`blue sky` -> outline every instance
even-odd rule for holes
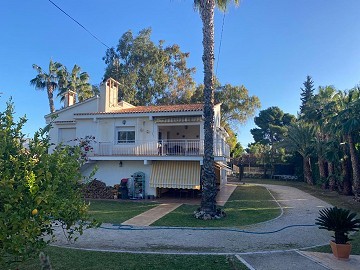
[[[360,82],[360,22],[358,15],[360,8],[360,0],[243,0],[237,9],[232,4],[226,13],[220,58],[218,52],[223,14],[218,11],[215,16],[216,54],[216,61],[219,60],[217,76],[222,84],[245,85],[250,94],[260,97],[262,109],[277,105],[285,112],[296,114],[300,104],[300,87],[308,74],[312,76],[316,86],[331,85],[343,90],[353,87]],[[106,48],[52,5],[48,0],[37,0],[29,1],[13,0],[0,3],[0,93],[0,111],[5,107],[5,103],[12,95],[18,117],[26,114],[28,121],[23,132],[30,135],[44,125],[44,115],[49,112],[47,97],[45,92],[37,91],[29,85],[29,80],[36,76],[32,63],[47,68],[50,58],[63,64],[70,68],[75,64],[79,65],[91,76],[91,83],[97,84],[101,81],[105,67],[103,60]],[[195,79],[198,84],[202,82],[202,41],[201,22],[199,16],[193,9],[192,0],[121,1],[111,0],[52,0],[80,22],[108,46],[115,46],[123,33],[130,29],[135,33],[150,26],[153,30],[153,41],[163,39],[168,44],[179,44],[183,52],[190,52],[188,65],[197,69]],[[254,126],[252,117],[246,125],[238,126],[238,140],[245,146],[253,140],[249,130]],[[61,106],[57,100],[56,108]]]

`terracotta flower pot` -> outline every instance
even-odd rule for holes
[[[339,259],[342,260],[348,260],[351,250],[352,247],[350,243],[342,244],[337,244],[333,241],[331,239],[330,244],[331,248],[334,256]]]

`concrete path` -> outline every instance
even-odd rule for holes
[[[163,203],[158,206],[151,209],[132,218],[122,223],[122,225],[143,226],[148,226],[169,213],[179,207],[183,203]],[[227,201],[237,186],[236,184],[226,184],[218,193],[216,199],[218,205],[224,206]]]
[[[180,203],[169,203],[165,204],[161,204],[149,210],[130,219],[122,223],[122,225],[144,226],[148,226],[159,219],[177,208],[182,204]]]
[[[300,254],[307,257],[312,260],[328,268],[328,269],[337,270],[359,270],[360,268],[360,255],[350,255],[350,256],[349,260],[345,261],[336,259],[333,255],[334,254],[327,253],[311,252],[303,251],[299,251],[299,255]]]
[[[228,228],[180,228],[132,226],[114,226],[110,224],[103,224],[101,228],[86,230],[82,236],[74,243],[67,242],[60,229],[55,232],[57,239],[56,245],[67,247],[96,250],[119,252],[185,254],[236,254],[248,261],[252,269],[274,269],[278,270],[313,269],[325,269],[327,268],[295,251],[311,246],[328,244],[332,234],[324,230],[320,230],[313,225],[320,209],[331,205],[293,187],[270,185],[265,185],[278,201],[283,210],[283,215],[271,221],[246,227],[244,231]],[[312,265],[304,268],[295,268],[293,264],[303,265],[306,262]],[[343,269],[347,269],[346,262],[342,262]],[[271,266],[266,258],[271,255]],[[290,263],[293,259],[295,263]]]
[[[237,186],[236,184],[227,184],[221,188],[217,195],[216,199],[217,205],[222,206],[224,206],[226,202],[227,202],[231,195],[233,193]]]

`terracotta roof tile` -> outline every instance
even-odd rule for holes
[[[152,106],[136,106],[138,107],[120,109],[115,111],[109,112],[103,112],[81,113],[75,113],[75,115],[85,115],[106,114],[119,114],[146,113],[167,112],[185,112],[198,111],[202,111],[203,109],[203,104],[183,104],[179,105],[174,105]]]

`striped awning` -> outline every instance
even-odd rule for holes
[[[150,187],[157,188],[170,188],[193,189],[200,189],[200,171],[201,167],[199,162],[185,161],[152,161],[152,170],[150,180]]]

